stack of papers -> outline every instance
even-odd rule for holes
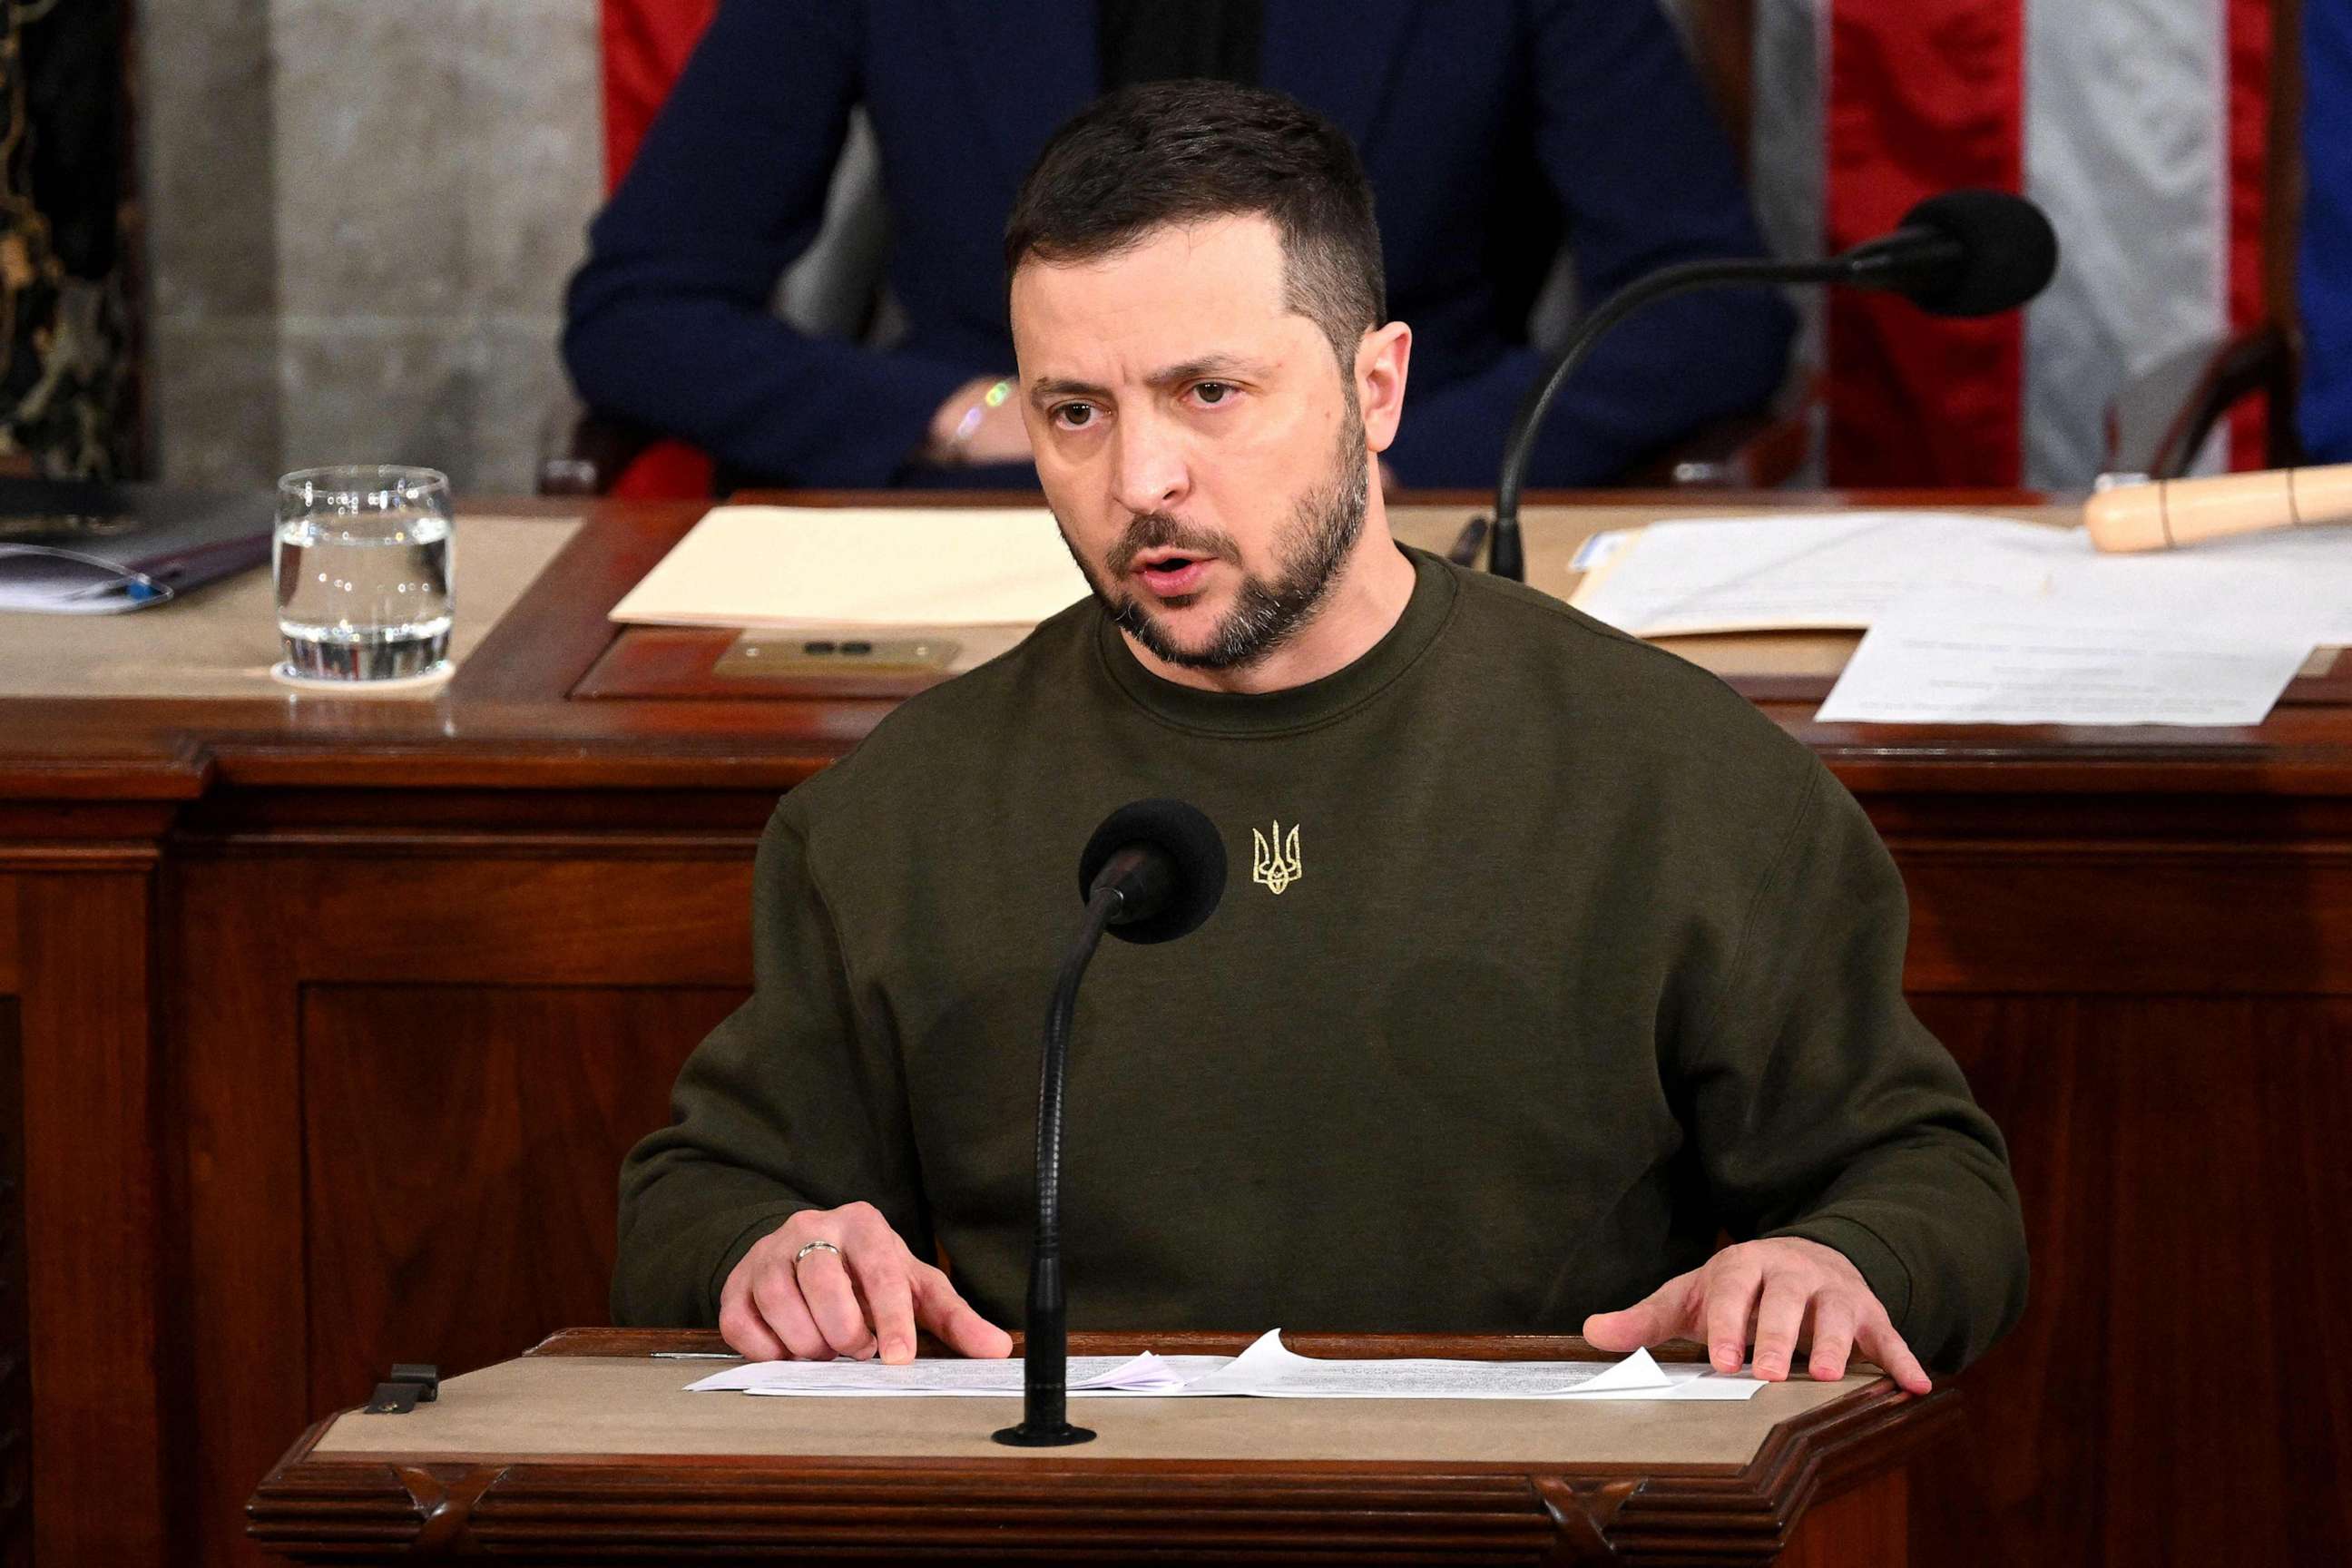
[[[1333,1359],[1303,1357],[1286,1349],[1275,1330],[1262,1336],[1239,1356],[1142,1354],[1132,1357],[1072,1357],[1066,1369],[1069,1396],[1450,1399],[1746,1400],[1765,1385],[1750,1375],[1717,1373],[1705,1364],[1660,1365],[1643,1350],[1617,1362],[1490,1362],[1423,1359]],[[767,1396],[1018,1396],[1024,1392],[1024,1363],[929,1358],[894,1367],[874,1361],[750,1363],[688,1384],[689,1392],[737,1392]]]
[[[1818,715],[1822,721],[2234,725],[2260,723],[2315,647],[2352,645],[2352,529],[2317,529],[2230,540],[2172,552],[2113,556],[2095,551],[2084,530],[1941,512],[1852,512],[1665,522],[1592,546],[1594,568],[1571,601],[1587,613],[1640,637],[1780,629],[1864,628],[1868,633]]]

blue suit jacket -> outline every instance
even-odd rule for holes
[[[999,245],[1016,186],[1054,130],[1097,93],[1096,0],[724,0],[623,184],[591,228],[592,254],[571,286],[563,350],[580,393],[592,405],[688,438],[745,475],[812,487],[1034,480],[1027,468],[929,475],[908,465],[936,408],[967,378],[1013,371]],[[1565,231],[1588,305],[1647,268],[1690,257],[1755,253],[1759,248],[1727,144],[1654,0],[1268,0],[1261,80],[1330,117],[1357,144],[1374,187],[1392,318],[1415,330],[1403,426],[1388,458],[1405,484],[1491,485],[1507,426],[1540,357],[1523,342],[1526,312]],[[1635,316],[1590,363],[1554,407],[1529,477],[1538,486],[1601,481],[1696,424],[1763,403],[1783,377],[1790,320],[1777,296],[1754,292],[1689,297]],[[814,238],[852,107],[862,100],[876,129],[894,232],[889,279],[910,326],[891,352],[800,334],[771,314],[778,278]]]
[[[2307,6],[2303,17],[2305,81],[2304,127],[2305,182],[2298,286],[2305,345],[2301,416],[2303,442],[2312,461],[2352,463],[2352,18],[2343,7]]]

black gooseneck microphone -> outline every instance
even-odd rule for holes
[[[1536,434],[1562,384],[1608,331],[1641,306],[1669,295],[1717,285],[1833,284],[1901,294],[1931,313],[1958,318],[1991,314],[2021,306],[2044,289],[2054,272],[2059,247],[2047,218],[2032,202],[2003,192],[1968,189],[1944,193],[1916,204],[1895,231],[1824,260],[1790,262],[1757,258],[1694,261],[1665,268],[1625,286],[1581,321],[1548,374],[1525,395],[1509,435],[1496,492],[1488,570],[1515,581],[1524,581],[1524,555],[1518,521],[1520,498]]]
[[[1021,1424],[993,1433],[996,1442],[1021,1447],[1063,1446],[1088,1441],[1095,1432],[1070,1425],[1066,1418],[1066,1307],[1060,1244],[1060,1153],[1063,1098],[1069,1034],[1078,985],[1105,930],[1132,942],[1151,943],[1172,940],[1196,930],[1216,908],[1227,876],[1224,845],[1213,824],[1198,808],[1173,799],[1150,799],[1129,804],[1112,814],[1092,836],[1080,859],[1079,886],[1087,909],[1076,938],[1064,961],[1045,1023],[1036,1139],[1036,1214],[1024,1327],[1024,1411]]]

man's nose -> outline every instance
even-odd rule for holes
[[[1188,487],[1188,464],[1181,428],[1153,412],[1123,419],[1116,435],[1112,482],[1113,499],[1132,512],[1139,514],[1166,510],[1182,498]]]

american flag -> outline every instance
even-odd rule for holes
[[[2127,381],[2180,353],[2261,323],[2267,312],[2264,232],[2273,57],[2273,0],[1755,0],[1751,182],[1773,247],[1790,256],[1832,252],[1892,227],[1910,204],[1938,190],[1971,184],[2022,193],[2044,206],[2061,239],[2062,263],[2051,288],[2024,311],[1973,323],[1935,322],[1895,300],[1842,292],[1809,303],[1804,356],[1823,387],[1822,476],[1832,484],[1916,483],[2083,486],[2103,467],[2108,407]],[[2258,468],[2264,446],[2259,406],[2234,417],[2207,464]]]

